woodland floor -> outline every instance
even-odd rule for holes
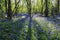
[[[21,37],[21,40],[23,39],[24,40],[23,38],[25,38],[27,36],[27,32],[28,32],[29,28],[28,28],[28,25],[29,25],[29,15],[28,14],[18,14],[16,18],[12,18],[12,20],[10,21],[6,19],[5,20],[0,20],[0,39],[3,39],[4,38],[5,39],[5,38],[18,39],[16,35],[21,35],[19,37]],[[44,16],[41,16],[38,14],[34,14],[32,18],[32,23],[31,23],[32,25],[31,26],[33,27],[31,29],[32,30],[32,35],[34,35],[32,37],[35,36],[35,38],[31,40],[36,40],[36,39],[39,39],[38,35],[39,35],[40,32],[44,32],[44,33],[47,32],[47,34],[51,34],[51,35],[56,33],[57,34],[60,33],[60,16],[59,15],[55,16],[55,18],[51,18],[51,17],[44,17]],[[26,39],[28,39],[27,37]],[[9,35],[9,34],[11,34]],[[10,36],[8,37],[8,36]],[[23,34],[24,34],[24,35]],[[23,36],[22,36],[23,35]],[[37,36],[36,35],[37,35]],[[4,38],[5,37],[5,38]]]

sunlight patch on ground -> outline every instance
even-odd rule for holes
[[[37,21],[40,20],[45,20],[45,19],[41,17],[38,17],[34,19]]]
[[[13,20],[14,22],[18,20],[18,18],[13,18]]]
[[[49,21],[48,26],[52,31],[52,32],[56,31],[56,29],[55,25],[50,22]]]
[[[34,19],[37,20],[39,20],[39,18]]]
[[[22,19],[27,17],[25,16],[21,16],[17,18],[15,17],[16,18],[12,18],[14,22],[18,20],[18,19]]]
[[[57,19],[60,19],[60,17],[57,17]]]
[[[56,25],[53,23],[46,20],[46,18],[42,17],[37,17],[33,19],[35,19],[35,21],[36,21],[40,24],[43,29],[46,28],[48,31],[49,29],[53,32],[57,31],[56,30],[56,26],[55,28]]]
[[[7,15],[4,16],[7,17]]]
[[[23,16],[20,18],[25,18],[27,16]]]

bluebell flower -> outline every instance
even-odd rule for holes
[[[16,39],[15,40],[17,39],[17,36],[14,34],[10,34],[10,38],[12,39]]]
[[[3,38],[1,34],[0,36],[0,40],[3,40]]]
[[[0,31],[5,30],[4,28],[0,28]]]
[[[30,36],[27,36],[26,39],[29,40],[30,40]]]
[[[50,38],[52,37],[48,36],[48,40],[50,40]]]
[[[23,19],[19,20],[23,23],[25,22],[25,19]]]

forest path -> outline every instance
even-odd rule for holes
[[[60,15],[55,16],[55,18],[47,17],[40,16],[40,14],[32,14],[33,17],[31,18],[34,20],[39,24],[41,24],[39,25],[43,28],[47,28],[52,31],[60,31]],[[18,15],[18,18],[17,19],[23,18],[21,19],[25,20],[26,19],[27,20],[29,16],[30,15],[26,14],[20,15],[22,14]],[[20,16],[21,16],[21,17],[20,18]],[[15,19],[14,18],[14,20],[15,20]],[[34,24],[34,23],[33,22],[33,24]]]
[[[35,20],[40,24],[42,25],[40,26],[45,26],[49,28],[49,29],[56,30],[60,31],[60,15],[55,16],[55,18],[47,17],[40,16],[40,14],[33,14],[32,17],[33,15],[32,19]],[[26,19],[27,20],[29,16],[28,14],[19,14],[17,19],[16,17],[16,20],[23,18],[21,19],[25,20]],[[20,16],[21,16],[21,17],[20,18]],[[15,20],[15,19],[14,18],[14,20]]]
[[[52,31],[60,31],[60,16],[58,15],[54,17],[56,18],[44,17],[39,16],[39,13],[37,16],[37,14],[33,16],[33,20],[37,21],[42,27],[43,29],[43,27],[46,28],[47,28]]]

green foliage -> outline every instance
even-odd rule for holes
[[[41,12],[43,6],[43,12],[42,10],[43,14],[45,10],[45,0],[41,1],[43,0],[35,0],[31,1],[32,6],[31,4],[31,7],[32,11],[31,9],[32,13],[38,12]],[[23,0],[22,0],[18,3],[20,4],[16,4],[19,5],[17,9],[19,14],[19,12],[22,13],[20,12],[25,13],[28,11],[27,8],[27,2],[29,1]],[[55,7],[56,10],[56,6],[54,6],[55,4],[57,5],[56,1],[54,0],[54,2],[51,0],[49,0],[48,3],[49,14],[51,17],[51,11],[53,7]],[[4,0],[1,0],[0,3],[2,6],[2,11],[4,11],[5,13],[5,9]],[[11,4],[12,8],[12,12],[13,11],[13,9],[15,14],[15,9],[14,11],[15,6],[15,2],[14,1],[16,0],[10,1],[12,2],[12,6]],[[16,1],[18,2],[20,0]],[[52,2],[53,2],[53,3],[52,4]],[[28,4],[28,6],[29,6],[29,5]],[[1,8],[1,7],[0,6],[0,8]],[[56,12],[55,11],[55,13],[56,13]],[[54,5],[53,5],[53,4],[54,4]]]
[[[29,25],[28,21],[27,21],[23,23],[22,22],[17,20],[17,21],[12,22],[14,21],[6,22],[0,22],[0,28],[4,29],[0,31],[1,38],[4,40],[14,40],[18,39],[19,40],[26,40],[27,38],[28,33],[31,33],[29,32],[28,32],[29,28],[28,30],[28,23]],[[34,23],[32,25],[31,32],[32,30],[31,34],[32,36],[31,35],[31,40],[49,40],[48,36],[50,36],[50,40],[54,40],[58,37],[59,40],[60,40],[60,33],[57,34],[57,33],[56,29],[55,29],[53,24],[49,23],[51,24],[48,24],[49,22],[44,21],[44,23],[40,20],[42,22],[37,21],[39,22],[35,22],[38,20],[34,21]],[[45,4],[46,6],[45,1],[46,0],[43,0],[43,3],[42,0],[36,0],[36,5],[34,2],[35,0],[33,0],[33,2],[32,1],[30,6],[30,0],[21,0],[21,2],[17,5],[19,5],[17,9],[18,11],[16,12],[21,13],[27,13],[28,12],[28,8],[26,8],[31,6],[31,10],[32,8],[31,12],[33,13],[37,12],[41,12],[43,6],[43,12],[42,10],[43,14],[45,10]],[[54,13],[57,13],[57,11],[55,11],[57,9],[56,6],[52,5],[54,4],[58,5],[56,3],[52,3],[52,0],[48,0],[48,4],[49,16],[51,16],[51,12],[52,8],[54,8]],[[0,0],[0,17],[3,18],[5,14],[5,9],[6,11],[5,7],[4,0]],[[15,9],[13,8],[15,8],[15,4],[14,1],[10,1],[12,2],[12,6],[11,4],[12,8],[11,8],[13,12],[14,9],[14,12],[12,13],[15,13]],[[53,34],[49,34],[50,30],[52,31],[50,32],[55,32]],[[49,27],[50,29],[48,29],[48,25]],[[28,2],[28,6],[27,4]],[[37,28],[38,26],[38,30]],[[57,0],[55,0],[55,1],[56,1]],[[15,19],[14,18],[14,20],[15,20]],[[38,24],[35,24],[36,23]],[[49,25],[50,25],[51,26],[49,26]],[[41,28],[40,29],[40,27],[41,27]],[[44,31],[41,31],[42,30]]]
[[[0,22],[0,26],[1,24],[0,28],[3,28],[1,32],[0,30],[0,35],[1,35],[3,40],[13,40],[14,38],[14,40],[20,36],[19,33],[22,31],[22,27],[25,25],[21,23],[23,22],[19,22],[18,24],[18,21],[16,22],[9,21],[11,22]],[[19,23],[20,25],[21,28],[20,29],[18,25]]]

